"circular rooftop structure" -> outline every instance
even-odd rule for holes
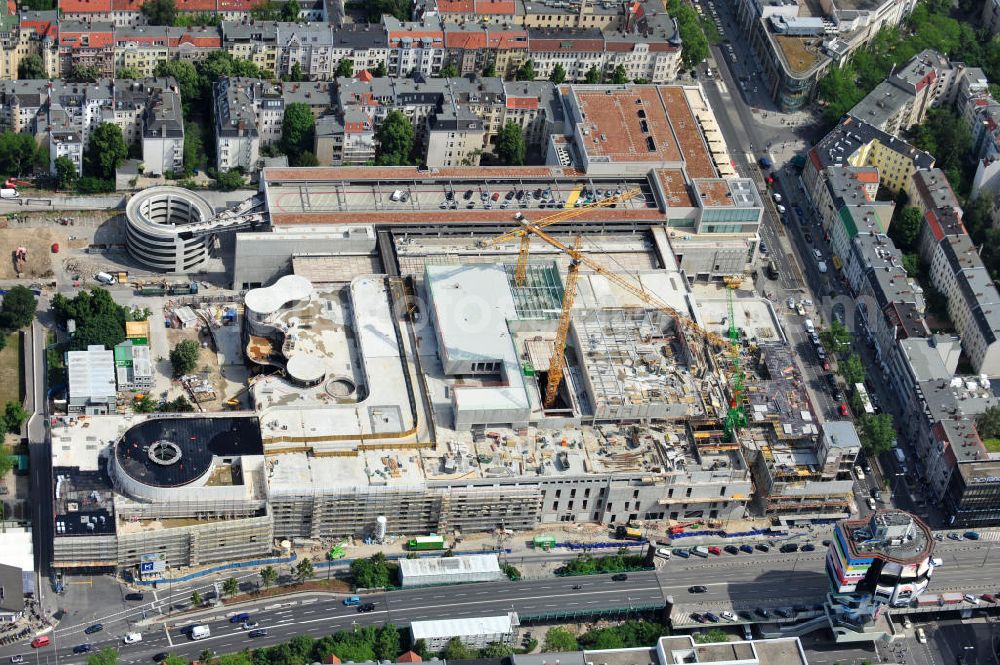
[[[134,497],[152,500],[163,499],[179,488],[203,486],[207,484],[215,459],[230,460],[247,455],[263,455],[263,447],[256,418],[218,417],[156,418],[147,420],[129,429],[116,444],[109,472],[120,490]]]
[[[258,317],[265,317],[274,313],[289,304],[308,298],[313,292],[312,284],[308,279],[302,276],[293,274],[281,277],[271,286],[249,290],[245,295],[244,302],[248,315],[254,314]]]
[[[207,237],[211,234],[202,234],[195,226],[212,219],[216,215],[213,206],[201,196],[189,190],[171,186],[162,186],[142,190],[131,198],[126,207],[126,245],[130,255],[137,261],[152,269],[170,272],[184,273],[197,269],[208,257]]]
[[[286,370],[289,380],[297,385],[305,387],[319,385],[326,377],[323,359],[311,353],[296,353],[289,358],[286,365]]]

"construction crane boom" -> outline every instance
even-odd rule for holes
[[[580,216],[593,209],[606,207],[628,200],[642,192],[637,188],[576,208],[565,209],[557,213],[541,218],[533,223],[533,227],[540,228]],[[531,234],[522,228],[518,228],[506,233],[481,243],[483,247],[493,246],[514,240],[520,237],[520,249],[515,272],[515,284],[523,285],[526,278],[528,261],[530,250]]]
[[[555,340],[553,346],[553,353],[549,365],[544,403],[545,408],[551,408],[555,402],[562,379],[563,369],[563,361],[574,299],[581,261],[574,257],[570,263],[564,288],[561,311]],[[583,239],[578,235],[576,239],[573,251],[579,254]],[[528,233],[523,237],[529,237]]]
[[[536,236],[570,256],[574,260],[581,263],[646,303],[676,318],[678,324],[717,345],[724,347],[729,344],[728,340],[721,335],[705,330],[690,319],[688,315],[681,312],[653,294],[634,284],[629,280],[607,269],[598,262],[586,256],[580,249],[569,246],[543,231],[533,224],[521,222],[523,229]]]

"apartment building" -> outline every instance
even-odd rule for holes
[[[855,51],[865,46],[880,30],[898,25],[913,9],[917,0],[881,0],[869,3],[852,1],[824,2],[820,7],[822,16],[816,16],[816,6],[801,0],[739,0],[736,4],[737,18],[762,66],[764,85],[783,112],[793,112],[806,106],[815,96],[817,82],[834,66],[846,62]]]
[[[95,67],[102,78],[112,78],[114,74],[114,25],[107,22],[89,22],[60,20],[58,34],[59,45],[58,52],[60,74],[65,77],[76,67],[81,66]]]
[[[59,16],[57,10],[43,11],[31,11],[25,10],[20,13],[20,23],[19,30],[21,38],[18,43],[18,60],[31,54],[37,55],[41,58],[45,72],[49,78],[57,78],[59,74],[58,39],[58,26]],[[18,77],[14,75],[8,78],[14,79]]]
[[[515,71],[528,56],[528,32],[523,27],[507,28],[475,23],[444,23],[443,27],[446,53],[446,64],[454,65],[461,76],[481,73],[491,64],[497,75],[507,79],[513,78]]]
[[[222,48],[236,59],[252,62],[263,71],[276,72],[278,59],[278,23],[271,21],[256,21],[252,22],[245,20],[236,22],[223,22],[220,27],[222,39]]]
[[[179,60],[191,62],[206,59],[209,54],[222,48],[222,38],[217,28],[181,28],[154,26],[116,28],[114,35],[114,61],[117,68],[128,67],[137,69],[143,77],[150,77],[154,75],[157,65],[168,60]]]
[[[331,165],[362,164],[374,158],[376,148],[373,135],[391,110],[400,110],[414,126],[418,142],[426,146],[428,164],[434,166],[477,165],[482,152],[493,152],[498,132],[508,121],[520,125],[528,145],[542,145],[550,135],[563,129],[563,113],[555,86],[547,82],[504,82],[498,78],[461,78],[424,80],[359,77],[354,79],[338,78],[337,123],[327,123],[317,130],[317,155],[331,155]],[[333,153],[334,146],[338,146],[342,153]],[[335,140],[331,132],[342,135]]]
[[[437,23],[429,22],[401,22],[389,15],[383,17],[389,54],[387,68],[388,76],[410,76],[417,73],[427,76],[436,76],[444,65],[445,55],[444,32]]]
[[[277,65],[275,73],[279,78],[290,74],[297,63],[305,76],[312,80],[332,80],[335,76],[340,60],[351,60],[354,74],[386,62],[388,55],[386,36],[380,25],[356,24],[349,26],[339,26],[335,32],[328,25],[316,24],[278,23],[276,31]],[[262,32],[265,40],[270,32]]]
[[[160,89],[152,93],[144,111],[141,136],[143,161],[146,171],[156,174],[172,172],[179,173],[183,170],[184,144],[184,122],[180,94],[176,90]]]

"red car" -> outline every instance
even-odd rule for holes
[[[848,408],[846,404],[840,404],[838,408],[841,416],[847,417],[849,416],[849,412]]]
[[[721,550],[719,547],[715,546],[709,546],[708,549],[709,552],[714,555],[721,555]]]

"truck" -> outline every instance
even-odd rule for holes
[[[643,540],[643,535],[642,530],[634,527],[618,526],[615,532],[615,536],[617,539],[636,540]]]
[[[0,189],[0,199],[11,199],[18,198],[19,195],[16,189],[8,188]]]
[[[434,534],[417,537],[409,540],[407,544],[407,548],[412,551],[437,550],[445,549],[444,538]]]
[[[194,625],[190,630],[190,638],[193,640],[199,640],[207,638],[211,635],[209,627],[206,625]]]
[[[946,605],[961,604],[964,600],[964,595],[961,593],[942,593],[941,596],[941,604]]]
[[[918,597],[917,602],[918,607],[930,607],[939,606],[942,604],[939,596],[935,594],[924,594]]]
[[[828,272],[828,268],[826,263],[824,262],[826,261],[819,261],[818,264],[818,268],[820,273],[824,274]]]

